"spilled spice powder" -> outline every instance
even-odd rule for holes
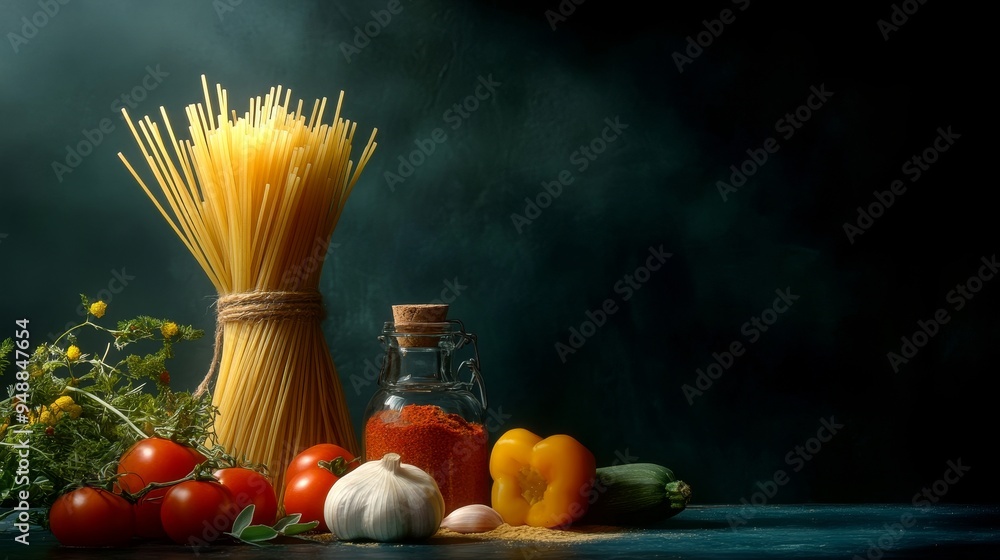
[[[490,504],[490,482],[488,462],[488,435],[482,424],[468,422],[459,415],[446,413],[439,406],[410,404],[398,410],[387,410],[376,413],[368,421],[365,428],[365,452],[367,460],[378,460],[386,453],[393,452],[399,454],[403,463],[415,465],[430,474],[437,482],[445,502],[445,515],[466,504]]]
[[[442,528],[426,541],[429,545],[446,545],[482,541],[489,542],[570,544],[624,537],[638,530],[614,526],[592,525],[576,526],[566,529],[555,529],[527,526],[514,526],[504,523],[495,529],[478,533],[460,533]],[[328,543],[336,541],[336,537],[330,533],[306,534],[302,537],[314,541]],[[359,545],[379,546],[379,543],[363,542],[351,544]]]
[[[504,523],[495,529],[479,533],[459,533],[442,528],[428,541],[433,544],[445,544],[451,542],[465,540],[489,541],[528,542],[559,543],[577,543],[626,536],[627,530],[621,527],[603,526],[586,526],[572,527],[568,529],[553,529],[523,525],[519,526],[514,526]]]

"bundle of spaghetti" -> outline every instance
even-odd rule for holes
[[[202,76],[205,102],[187,106],[190,139],[179,141],[162,106],[162,127],[147,116],[135,124],[123,108],[124,117],[161,192],[155,194],[121,152],[119,157],[173,230],[196,259],[218,291],[215,357],[199,392],[208,387],[217,363],[218,372],[212,397],[220,412],[215,425],[217,441],[233,454],[267,465],[279,492],[284,488],[283,471],[296,452],[316,443],[334,442],[358,454],[356,437],[337,372],[321,328],[324,311],[318,288],[322,267],[316,265],[317,255],[324,256],[348,197],[376,146],[374,128],[356,163],[350,159],[357,124],[340,117],[344,93],[340,93],[332,124],[321,122],[328,99],[316,100],[307,120],[301,99],[290,109],[291,91],[274,86],[265,97],[250,98],[249,110],[241,116],[229,108],[227,91],[217,84],[215,112],[206,79]]]

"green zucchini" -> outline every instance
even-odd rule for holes
[[[661,465],[649,463],[632,463],[598,468],[595,483],[591,492],[591,503],[580,524],[643,525],[667,519],[683,511],[691,501],[691,488],[686,482],[677,479],[670,469]]]

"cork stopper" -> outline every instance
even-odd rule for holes
[[[402,304],[392,306],[393,319],[396,332],[405,334],[416,333],[439,333],[443,331],[439,324],[447,321],[448,304]],[[439,340],[435,337],[419,337],[408,336],[399,338],[399,345],[405,347],[429,347],[437,346]]]

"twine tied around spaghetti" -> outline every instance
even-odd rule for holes
[[[325,319],[325,309],[319,291],[250,291],[219,296],[216,305],[217,315],[213,356],[208,373],[192,395],[197,398],[205,392],[214,377],[221,353],[224,325],[231,322],[313,321]]]

